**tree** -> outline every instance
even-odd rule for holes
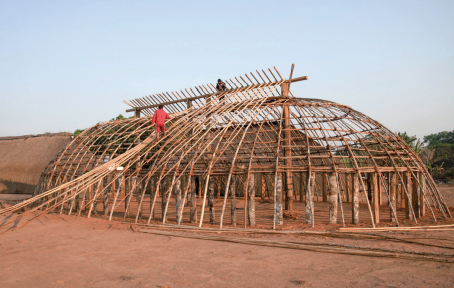
[[[440,132],[436,134],[432,134],[425,136],[424,137],[424,143],[428,143],[428,146],[430,146],[443,143],[448,144],[454,144],[454,130],[452,131],[446,131]]]
[[[406,132],[402,133],[398,132],[398,136],[404,140],[416,153],[417,154],[421,153],[424,147],[424,143],[419,139],[415,137],[417,136],[408,136]]]
[[[454,131],[444,131],[437,133],[424,136],[424,143],[428,144],[427,149],[433,150],[433,155],[427,155],[432,156],[429,163],[425,163],[428,167],[434,177],[441,177],[445,176],[449,177],[454,178]]]

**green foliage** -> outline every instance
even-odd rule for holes
[[[111,119],[110,121],[121,120],[132,119],[135,117],[133,116],[127,118],[125,117],[121,114],[120,114],[116,117]]]
[[[429,170],[434,177],[447,177],[454,178],[454,131],[444,131],[435,134],[431,134],[424,137],[424,143],[428,144],[427,148],[433,150],[433,156],[430,162],[427,166]]]
[[[419,139],[415,137],[417,136],[408,136],[406,132],[402,133],[398,132],[398,136],[404,140],[416,153],[417,154],[418,154],[423,150],[424,146],[424,143]]]
[[[436,134],[432,134],[425,136],[424,137],[424,143],[428,143],[429,147],[430,146],[438,144],[454,144],[454,131],[444,131]]]
[[[76,129],[74,132],[74,136],[76,137],[86,129]]]
[[[445,163],[445,167],[449,168],[454,167],[454,144],[442,143],[438,143],[440,144],[431,145],[430,147],[434,149],[434,156],[432,160],[433,165],[434,164],[441,165],[441,163]]]

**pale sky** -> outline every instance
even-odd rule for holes
[[[90,126],[119,115],[131,116],[122,100],[214,82],[219,78],[229,78],[260,69],[277,67],[283,76],[288,78],[291,64],[296,63],[294,77],[309,75],[309,80],[293,84],[291,88],[294,96],[325,99],[350,106],[380,122],[393,131],[405,131],[418,137],[454,128],[454,1],[244,1],[0,1],[0,136],[9,136],[69,131]]]

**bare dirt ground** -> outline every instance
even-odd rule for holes
[[[454,265],[449,263],[381,257],[371,257],[268,247],[149,234],[138,232],[141,227],[117,221],[110,222],[100,217],[90,218],[53,214],[39,218],[18,231],[0,234],[0,287],[330,287],[454,287]],[[209,233],[220,236],[304,243],[321,243],[438,253],[454,254],[454,229],[445,231],[389,232],[374,233],[396,238],[441,246],[445,248],[363,237],[338,238],[321,235],[273,235]],[[440,190],[449,206],[454,207],[454,186],[441,186]],[[301,220],[287,221],[284,229],[292,230],[296,227],[307,230],[313,230],[296,224]],[[339,226],[326,225],[322,223],[314,230],[336,230]],[[324,223],[325,207],[321,205],[318,218]],[[383,225],[388,226],[386,220],[389,214],[385,209],[380,215],[383,219]],[[451,224],[452,220],[440,220],[438,224]],[[428,217],[422,224],[434,225]],[[366,210],[360,213],[367,218]],[[0,218],[0,224],[4,222],[5,218]],[[188,231],[187,235],[196,235]],[[267,220],[263,225],[268,226]]]

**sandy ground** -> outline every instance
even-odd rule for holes
[[[454,287],[454,264],[436,262],[408,260],[395,258],[383,258],[315,252],[182,238],[140,233],[137,227],[115,221],[109,222],[101,218],[90,218],[53,214],[49,214],[14,232],[7,232],[0,235],[0,287],[189,287],[400,287]],[[324,243],[454,254],[454,248],[431,247],[386,241],[356,238],[352,239],[343,239],[320,236],[266,235],[250,235],[242,234],[225,236],[307,243]],[[454,247],[454,230],[380,234],[449,247]],[[454,186],[440,187],[449,206],[454,206]],[[0,217],[0,224],[6,219]],[[339,228],[326,226],[330,229]]]

